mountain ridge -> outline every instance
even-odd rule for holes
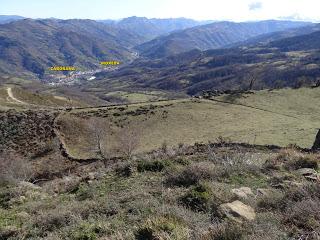
[[[138,36],[124,30],[119,30],[91,20],[41,20],[25,19],[23,20],[0,25],[0,71],[9,74],[12,72],[22,72],[42,77],[46,69],[54,65],[72,65],[76,67],[93,69],[100,66],[100,61],[115,60],[125,62],[129,61],[132,57],[133,51],[129,49],[137,44],[140,40]]]
[[[218,22],[201,26],[198,26],[160,37],[146,43],[144,43],[136,47],[142,56],[152,58],[159,58],[191,50],[195,48],[202,50],[216,49],[225,47],[233,43],[244,41],[252,37],[255,37],[259,35],[292,28],[299,26],[304,26],[311,23],[285,21],[267,20],[269,21],[236,23],[232,22]]]

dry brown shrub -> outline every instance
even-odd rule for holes
[[[200,163],[195,163],[188,166],[178,172],[174,172],[170,173],[166,181],[167,184],[170,185],[183,186],[188,187],[192,185],[198,184],[201,180],[209,180],[213,178],[215,174],[215,170],[213,164],[209,162],[198,162]]]
[[[129,160],[131,160],[133,155],[139,146],[141,141],[142,129],[138,127],[126,126],[125,125],[117,134],[116,139],[118,146],[118,150],[123,156]]]
[[[1,153],[0,156],[0,184],[15,183],[22,181],[27,181],[31,179],[32,178],[33,170],[31,164],[28,160],[23,157],[13,153]]]

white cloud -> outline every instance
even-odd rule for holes
[[[248,5],[250,11],[253,11],[261,9],[263,6],[262,2],[252,2],[254,3],[250,3],[249,6]]]
[[[319,11],[320,7],[320,0],[262,0],[258,1],[250,0],[200,0],[195,1],[177,0],[162,0],[162,6],[157,13],[158,17],[187,17],[204,20],[205,19],[228,20],[241,21],[271,19],[278,19],[285,16],[299,15],[301,19],[320,19]],[[257,11],[252,11],[253,7]]]

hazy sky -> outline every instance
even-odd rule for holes
[[[74,18],[107,19],[118,19],[131,16],[144,16],[150,18],[161,18],[182,17],[191,18],[199,20],[230,20],[239,21],[286,18],[305,20],[320,20],[320,16],[319,12],[320,6],[320,0],[0,0],[0,15],[18,15],[35,18],[45,18],[52,17],[65,19]]]

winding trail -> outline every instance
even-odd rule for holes
[[[20,100],[14,97],[12,90],[12,88],[10,87],[8,87],[7,90],[8,97],[15,103],[27,105],[27,103]]]

